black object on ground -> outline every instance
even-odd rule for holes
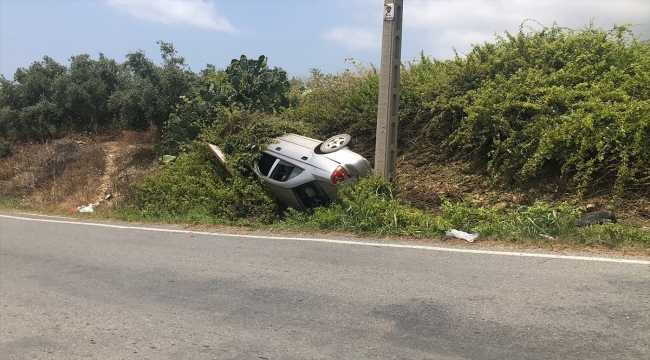
[[[613,223],[617,223],[617,219],[613,212],[608,212],[605,211],[601,212],[588,213],[583,215],[575,222],[578,227],[584,227],[584,226],[597,224],[602,225],[607,219]]]

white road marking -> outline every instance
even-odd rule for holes
[[[88,226],[160,232],[202,235],[224,237],[277,240],[300,241],[351,245],[396,248],[426,250],[433,251],[463,253],[491,255],[540,258],[605,262],[645,265],[650,265],[650,260],[612,258],[551,254],[527,252],[518,252],[487,250],[452,248],[421,245],[384,243],[316,238],[286,237],[243,234],[235,234],[210,232],[190,230],[165,229],[139,226],[128,226],[109,224],[47,219],[13,216],[0,214],[0,217],[19,220],[55,223]]]

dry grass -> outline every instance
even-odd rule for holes
[[[155,143],[155,131],[142,132],[122,131],[84,139],[68,137],[43,144],[28,144],[18,147],[12,156],[0,158],[0,197],[12,196],[20,199],[21,205],[44,211],[66,211],[83,204],[98,204],[106,194],[111,194],[111,201],[102,202],[98,210],[110,210],[114,208],[114,203],[120,200],[121,195],[128,192],[128,186],[156,166],[155,155],[151,149]]]
[[[1,194],[7,191],[4,184],[15,176],[15,171],[18,164],[16,156],[12,156],[8,157],[0,157],[0,186],[0,194]]]
[[[101,149],[69,138],[65,138],[41,144],[30,144],[18,149],[15,155],[5,161],[12,163],[12,175],[3,178],[2,195],[6,196],[10,195],[22,197],[23,202],[37,208],[52,210],[59,210],[73,203],[87,203],[90,195],[89,189],[98,185],[97,179],[105,169],[105,155]]]
[[[140,146],[128,148],[126,151],[117,152],[114,156],[113,161],[115,165],[108,184],[108,191],[114,200],[104,203],[98,209],[101,211],[109,211],[115,209],[116,205],[129,198],[132,192],[130,185],[139,181],[145,175],[158,167],[155,154],[152,149],[152,146]]]

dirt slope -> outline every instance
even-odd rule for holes
[[[18,147],[12,156],[0,159],[0,195],[17,197],[21,205],[48,211],[66,211],[81,205],[94,204],[97,211],[113,209],[115,205],[128,191],[129,185],[141,178],[144,174],[158,167],[152,148],[156,141],[153,132],[142,133],[124,132],[105,134],[93,137],[72,136],[42,144],[29,144]]]

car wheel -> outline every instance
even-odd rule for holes
[[[323,153],[331,153],[339,150],[339,149],[347,147],[348,149],[352,149],[354,145],[354,141],[350,135],[346,134],[340,134],[332,137],[324,141],[320,146],[320,151]]]

